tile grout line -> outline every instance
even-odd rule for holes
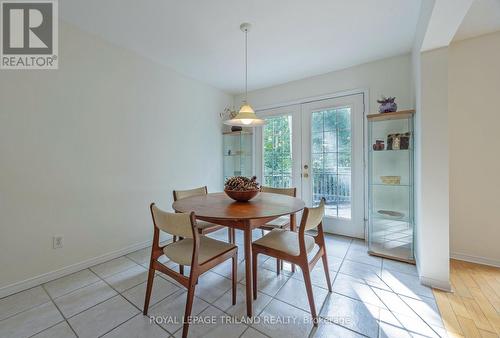
[[[439,333],[425,320],[406,302],[405,302],[403,298],[401,298],[401,295],[395,292],[390,286],[386,284],[390,289],[392,291],[388,291],[390,292],[400,299],[404,304],[408,306],[415,315],[419,318],[435,333],[439,336]],[[394,314],[394,311],[391,310],[384,301],[377,293],[373,291],[375,294],[386,307],[389,312],[395,317],[399,324],[401,324],[401,328],[404,328],[407,332],[416,333],[414,334],[419,334],[421,333],[414,332],[406,328]],[[370,285],[368,285],[371,289],[375,288],[380,290],[387,291]],[[396,313],[403,315],[405,315],[404,314],[397,312]],[[380,324],[380,317],[378,321]],[[408,297],[412,299],[414,298],[410,297]]]
[[[46,283],[41,284],[34,287],[33,288],[40,286],[44,289],[51,299],[55,300],[68,295],[75,292],[87,287],[91,286],[104,280],[104,278],[100,276],[90,268],[83,269],[75,272],[75,273],[55,279]],[[81,286],[70,291],[60,295],[56,297],[52,297],[45,288],[45,285],[49,283],[72,275],[86,270],[89,270],[94,276],[98,278],[98,280],[85,285]],[[120,273],[122,273],[131,269],[135,267],[132,267],[127,269],[117,272],[105,277],[106,278],[111,277]],[[143,282],[135,285],[123,291],[127,291],[136,286],[143,283]],[[22,311],[15,314],[16,315],[26,311],[33,308],[33,307]],[[140,264],[132,260],[135,264],[142,267]],[[114,259],[101,263],[102,264],[106,263]],[[18,292],[22,292],[30,290],[29,289]],[[125,257],[126,256],[121,256],[116,258]],[[4,319],[12,317],[10,316]],[[13,296],[10,295],[6,297]],[[39,305],[33,306],[35,307]]]
[[[251,326],[248,326],[247,324],[247,329],[244,330],[238,338],[240,338],[250,329],[252,329],[260,333],[266,337],[272,338],[271,337],[263,333],[255,328]]]
[[[343,264],[346,259],[347,254],[352,245],[353,239],[351,239],[348,248],[343,256],[341,263],[337,272],[332,282],[331,283],[332,289],[332,293],[328,294],[333,294],[334,293],[351,299],[356,300],[356,299],[341,294],[333,290],[334,284],[339,274]],[[328,322],[342,327],[343,328],[360,335],[367,337],[367,336],[363,334],[351,329],[341,325],[335,323],[322,316],[321,317],[321,313],[326,303],[326,299],[318,312],[318,317],[322,318]],[[313,330],[315,334],[317,330],[317,327],[315,331],[314,326],[311,332],[309,337],[312,338],[313,336]]]
[[[375,288],[384,291],[389,292],[395,295],[409,307],[425,324],[431,328],[431,330],[437,333],[427,322],[416,313],[414,309],[410,306],[401,298],[399,294],[394,291],[385,281],[381,278],[382,282],[391,290],[386,290],[367,284],[366,285],[371,289]],[[394,313],[376,292],[372,290],[377,297],[384,305],[391,314],[394,315]],[[408,330],[398,319],[394,316],[396,319],[407,332],[412,332],[418,334],[418,333]],[[380,307],[379,309],[379,317],[377,321],[378,321],[380,327]]]
[[[122,325],[132,320],[137,317],[142,315],[142,312],[139,312],[123,322],[107,331],[97,336],[99,337],[99,338],[104,336]],[[153,325],[159,326],[160,329],[164,331],[170,336],[170,333],[164,329],[164,328],[159,325],[155,323]]]
[[[354,239],[350,239],[349,245],[347,249],[345,254],[343,256],[338,270],[334,277],[332,283],[331,281],[332,293],[330,294],[334,294],[333,293],[347,297],[348,296],[346,296],[334,291],[333,288],[335,282],[341,269],[344,262],[346,260],[347,254],[352,244],[353,240]],[[335,323],[320,315],[325,305],[326,301],[324,301],[322,306],[321,308],[318,312],[318,317],[322,318],[328,322],[346,329],[357,334],[359,334],[366,337],[367,336],[351,329]],[[315,331],[313,327],[313,329],[310,334],[316,333],[317,329]],[[348,297],[349,298],[353,299],[354,298]],[[312,337],[311,334],[310,337]]]
[[[18,312],[8,316],[9,317],[3,318],[5,319],[0,320],[0,323],[13,317],[24,313],[28,311],[38,307],[40,306],[48,303],[52,301],[50,299],[43,302],[30,307]],[[27,291],[26,289],[25,291]]]
[[[28,309],[18,313],[19,314],[21,314],[27,312],[27,311],[32,310],[47,304],[51,303],[54,305],[55,305],[50,299],[49,300],[40,304],[34,306]],[[38,334],[63,322],[64,322],[64,315],[62,320],[48,327],[43,329],[40,331],[36,332],[28,337],[31,337]],[[8,317],[10,318],[14,317],[12,316]],[[57,307],[56,308],[57,310]]]
[[[55,302],[51,295],[48,292],[43,284],[41,286],[44,291],[46,292],[49,297],[51,301],[58,311],[64,320],[70,328],[73,333],[74,333],[76,337],[78,337],[77,333],[69,323],[67,319],[62,312],[59,307]],[[41,332],[43,332],[42,330]]]
[[[276,296],[279,292],[289,280],[293,278],[293,274],[292,271],[289,275],[287,272],[287,279],[278,289],[275,295],[273,296],[270,295],[262,291],[258,291],[271,298],[271,301],[269,301],[259,314],[253,316],[257,316],[264,311],[265,307],[266,307],[274,300],[285,303],[286,304],[290,306],[303,312],[305,312],[310,314],[311,313],[306,310],[300,308],[283,300],[276,298]],[[224,295],[227,291],[224,294],[219,297],[213,302],[215,302],[224,296]],[[212,303],[209,303],[213,306],[219,309],[221,308],[218,307]],[[269,271],[273,272],[275,272],[271,270],[264,267],[261,267]],[[249,326],[260,332],[259,330],[252,325],[253,326]],[[263,263],[268,260],[272,258],[272,257],[267,258]],[[336,271],[335,278],[337,277],[338,271]],[[311,329],[311,333],[313,331],[314,327]],[[323,307],[324,305],[324,301],[322,306]],[[221,309],[224,312],[226,311],[222,309]],[[297,271],[294,273],[298,273]],[[246,285],[241,284],[244,286]]]
[[[61,313],[61,314],[72,330],[74,333],[74,331],[71,325],[68,320],[73,318],[80,314],[97,306],[109,300],[118,296],[120,296],[130,303],[123,295],[112,288],[116,293],[116,294],[89,307],[81,311],[76,313],[69,317],[67,317],[63,314],[62,313],[57,306],[53,300],[53,302],[56,307]],[[91,285],[99,283],[101,281],[97,281],[97,282],[90,284]],[[138,309],[133,303],[132,305],[137,309]],[[102,280],[105,284],[107,284],[106,282]],[[71,293],[71,292],[66,294],[66,295]],[[123,324],[122,322],[120,325]],[[113,329],[116,328],[115,326]]]
[[[132,267],[121,270],[118,271],[104,277],[102,277],[96,272],[91,268],[95,268],[97,266],[108,263],[114,260],[121,258],[125,258],[131,262],[137,265],[141,266],[141,265],[125,255],[115,258],[97,265],[92,266],[88,268],[87,269],[91,271],[93,273],[98,277],[103,280],[105,279],[103,278],[108,278],[114,276],[118,274],[126,271],[132,268]]]
[[[47,303],[52,302],[57,306],[55,300],[59,299],[59,298],[63,297],[87,287],[94,285],[100,282],[101,282],[101,280],[97,280],[97,281],[90,283],[63,294],[57,297],[52,297],[46,289],[45,286],[46,283],[41,284],[29,289],[21,291],[17,293],[7,296],[8,297],[9,297],[22,292],[28,291],[37,287],[41,287],[47,295],[50,299],[46,301],[35,305],[13,314],[1,320],[0,321],[1,322],[28,311]],[[76,273],[82,271],[89,269],[90,268],[88,268],[75,272]],[[93,271],[91,271],[96,277],[100,279],[100,277],[96,275]],[[63,318],[67,318],[64,316],[63,314]],[[78,314],[82,312],[77,313]],[[69,317],[70,318],[74,316]],[[60,277],[63,278],[65,277]]]
[[[118,292],[115,288],[102,278],[99,275],[98,277],[105,283],[116,292],[120,296],[124,299],[135,308],[139,310],[139,313],[135,315],[116,326],[111,329],[100,336],[100,337],[110,332],[125,323],[134,318],[138,315],[143,315],[143,309],[141,309],[134,304],[129,300],[120,292]],[[157,304],[176,292],[177,290],[159,300],[154,304]],[[159,326],[162,330],[166,332],[170,335],[170,333],[162,327],[159,325],[155,323],[155,325]],[[158,275],[154,274],[153,281],[153,285],[154,283],[154,278]],[[144,282],[137,284],[139,285],[144,283]],[[175,286],[179,289],[175,284],[171,283]],[[127,291],[126,289],[124,292]],[[110,299],[114,297],[109,298]],[[162,276],[157,276],[160,277]],[[134,286],[135,287],[138,285]]]
[[[63,320],[46,328],[41,331],[35,333],[27,337],[27,338],[31,338],[36,336],[36,335],[44,333],[44,332],[49,330],[57,326],[58,325],[62,324],[64,322],[68,322],[65,320]],[[73,329],[72,328],[69,324],[68,325],[71,331],[74,333]],[[75,333],[76,337],[79,337],[76,335]]]

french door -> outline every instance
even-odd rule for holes
[[[298,196],[304,200],[307,206],[317,206],[322,197],[326,199],[326,208],[324,226],[326,231],[347,236],[364,238],[364,211],[363,118],[364,114],[362,93],[347,96],[278,108],[259,112],[260,116],[268,121],[264,127],[256,129],[256,173],[263,185],[277,187],[296,187]]]

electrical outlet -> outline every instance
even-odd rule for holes
[[[63,247],[63,236],[53,236],[53,249],[58,249]]]

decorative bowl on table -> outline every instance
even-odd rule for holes
[[[234,176],[236,177],[231,177],[226,180],[224,188],[224,192],[232,199],[237,201],[244,202],[248,201],[257,196],[260,190],[260,186],[255,177],[250,178],[242,176]]]

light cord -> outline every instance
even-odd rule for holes
[[[248,29],[245,29],[245,103],[247,103],[248,85],[248,64],[247,57],[248,59],[247,52],[247,44],[248,46],[247,39]]]

